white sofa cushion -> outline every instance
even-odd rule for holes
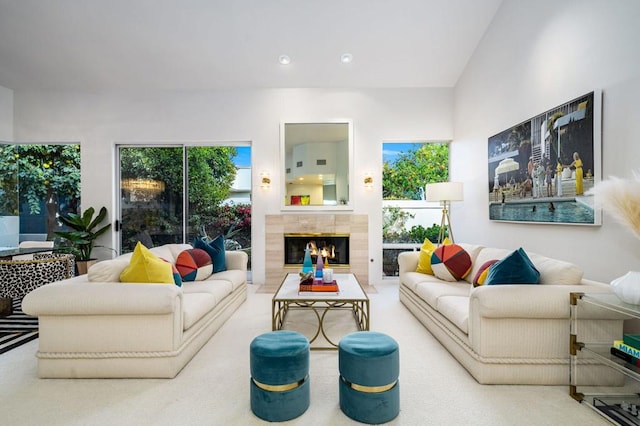
[[[403,284],[415,292],[416,291],[416,287],[418,283],[440,283],[444,282],[432,275],[415,272],[407,272],[403,274]]]
[[[531,253],[528,255],[540,273],[539,284],[549,284],[572,285],[576,285],[580,284],[583,277],[583,271],[575,265],[564,261],[553,259],[535,253]]]
[[[90,267],[87,274],[88,280],[91,282],[119,282],[121,273],[129,264],[131,259],[119,257],[114,259],[99,262]]]
[[[416,286],[415,293],[417,294],[431,306],[435,309],[437,309],[437,303],[439,298],[443,296],[463,296],[468,298],[471,285],[465,281],[455,282],[447,282],[439,280],[436,282],[428,282],[418,283]]]
[[[490,260],[498,259],[497,260],[502,259],[514,251],[512,250],[496,248],[483,248],[478,254],[475,259],[470,273],[467,277],[467,280],[471,283],[473,282],[473,278],[484,263]]]
[[[469,307],[469,299],[468,294],[464,296],[442,296],[437,299],[437,311],[443,315],[464,333],[468,335],[469,329],[468,330]]]
[[[183,295],[183,330],[187,330],[205,315],[213,309],[217,303],[215,296],[207,293],[192,293]]]
[[[167,244],[150,249],[150,251],[159,257],[164,259],[174,264],[175,264],[177,258],[180,253],[185,250],[194,248],[188,244]]]

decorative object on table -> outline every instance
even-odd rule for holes
[[[300,275],[300,285],[309,285],[313,284],[314,280],[314,274],[313,270],[308,272],[302,272],[298,275]]]
[[[323,283],[331,283],[334,281],[333,278],[333,269],[331,268],[324,268],[323,270],[323,274],[322,279]]]
[[[450,216],[450,203],[453,201],[463,201],[463,184],[459,182],[442,182],[438,183],[427,184],[425,189],[426,195],[426,200],[431,202],[438,201],[442,204],[442,215],[439,234],[438,237],[438,246],[445,240],[445,232],[447,232],[448,236],[452,243],[455,242],[453,234]]]
[[[305,252],[302,271],[303,273],[312,272],[313,272],[313,268],[311,259],[309,243],[305,247]]]
[[[620,223],[626,226],[636,237],[640,238],[640,172],[633,171],[633,179],[625,179],[613,176],[596,184],[591,190],[587,191],[587,195],[595,195],[596,205],[610,214]],[[614,291],[623,302],[634,304],[640,304],[640,272],[632,271],[614,280],[610,283]]]
[[[311,284],[307,283],[303,284],[300,284],[298,292],[299,295],[309,295],[318,293],[319,294],[339,294],[339,287],[336,281],[334,280],[328,283],[323,282],[318,280],[314,280]]]
[[[107,207],[102,207],[94,219],[95,208],[90,207],[81,215],[74,213],[59,216],[60,221],[73,231],[55,231],[55,234],[67,240],[71,245],[71,252],[75,255],[76,265],[80,275],[84,274],[95,260],[91,256],[94,245],[96,239],[107,232],[111,226],[110,222],[104,226],[97,228],[106,218],[107,214]]]
[[[322,278],[322,272],[324,265],[323,259],[320,251],[318,251],[317,258],[315,276],[317,278]]]
[[[640,305],[640,272],[636,271],[629,271],[624,275],[613,280],[610,284],[614,292],[623,302],[635,305]]]

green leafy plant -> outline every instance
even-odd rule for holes
[[[429,239],[432,242],[436,244],[440,230],[440,225],[434,224],[430,228],[425,228],[420,225],[415,225],[409,230],[409,234],[412,242],[422,243],[425,239]],[[445,233],[448,234],[447,229],[445,229]]]
[[[112,227],[110,223],[100,228],[96,229],[104,220],[107,214],[107,207],[102,207],[96,217],[94,218],[95,211],[93,207],[89,207],[82,215],[71,213],[58,217],[62,223],[72,229],[72,231],[56,231],[55,234],[69,241],[71,245],[72,251],[75,255],[77,260],[82,261],[86,261],[91,259],[91,254],[96,239],[108,231]]]

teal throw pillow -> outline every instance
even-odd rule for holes
[[[490,268],[484,285],[515,284],[538,284],[540,274],[523,249],[519,248],[506,257],[495,263]]]
[[[205,250],[211,258],[213,263],[213,272],[215,273],[227,270],[226,265],[225,253],[224,238],[221,234],[211,241],[207,242],[199,236],[193,244],[194,248],[197,248]]]

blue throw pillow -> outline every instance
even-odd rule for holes
[[[539,280],[540,274],[523,249],[519,248],[503,259],[497,262],[490,267],[485,283],[485,285],[512,284],[537,284]]]
[[[224,237],[221,235],[209,242],[204,241],[200,236],[194,242],[193,247],[205,250],[208,253],[212,260],[214,273],[223,271],[227,270],[226,265],[224,241]]]

